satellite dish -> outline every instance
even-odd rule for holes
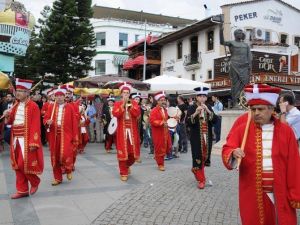
[[[287,49],[287,53],[291,55],[291,56],[296,55],[298,54],[299,50],[298,46],[294,45],[290,45]]]

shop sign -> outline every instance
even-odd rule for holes
[[[258,17],[257,14],[257,12],[248,12],[250,13],[237,14],[239,15],[234,15],[234,19],[236,23],[237,22],[247,20],[253,19]]]
[[[255,75],[251,75],[250,80],[251,83],[265,83],[276,84],[295,85],[299,85],[300,87],[300,77],[293,75],[284,75],[264,74],[257,74]],[[206,83],[210,83],[212,89],[219,89],[229,87],[231,86],[231,82],[228,76],[227,78],[212,80],[213,81],[209,81]]]

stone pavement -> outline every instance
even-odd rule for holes
[[[148,154],[146,149],[142,149],[142,164],[135,164],[132,168],[132,174],[126,183],[120,181],[119,178],[116,154],[105,154],[103,144],[89,144],[85,154],[79,155],[73,179],[70,183],[65,179],[63,183],[56,187],[51,187],[52,173],[48,149],[45,147],[45,168],[39,190],[34,196],[17,200],[10,200],[9,195],[15,192],[15,176],[10,166],[8,150],[0,155],[0,225],[76,225],[101,224],[114,225],[130,224],[135,225],[152,224],[164,225],[205,224],[228,224],[232,225],[239,224],[239,218],[237,200],[237,171],[229,172],[225,170],[218,155],[213,156],[212,167],[207,169],[208,179],[212,181],[213,185],[202,190],[197,189],[196,183],[190,170],[191,166],[191,157],[190,152],[181,155],[180,159],[175,159],[166,162],[166,172],[158,171],[152,156]]]

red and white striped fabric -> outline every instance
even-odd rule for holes
[[[20,79],[21,78],[16,78],[16,89],[30,90],[34,81],[30,80]]]
[[[56,96],[61,95],[65,95],[67,91],[66,88],[62,87],[64,86],[59,86],[58,88],[54,90],[55,97]]]
[[[245,95],[246,99],[249,106],[254,105],[271,105],[276,106],[276,103],[279,96],[279,94],[281,91],[281,89],[276,87],[272,87],[266,84],[254,84],[252,85],[248,85],[244,87]]]
[[[123,92],[124,90],[128,90],[130,93],[132,89],[132,87],[129,83],[123,82],[125,83],[121,83],[119,87],[120,91]]]
[[[160,98],[164,97],[165,99],[166,95],[164,91],[161,91],[159,92],[154,95],[154,98],[157,102]]]

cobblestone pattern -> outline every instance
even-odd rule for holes
[[[206,170],[207,180],[212,180],[213,186],[207,187],[203,190],[199,190],[192,174],[190,171],[169,171],[153,179],[152,183],[144,184],[120,198],[96,218],[92,225],[240,225],[240,220],[238,206],[237,190],[238,186],[238,173],[234,171],[229,172],[224,169],[218,156],[214,156],[214,165]],[[298,219],[300,222],[300,213],[298,213]]]
[[[237,172],[230,173],[223,168],[220,160],[216,160],[217,166],[207,169],[207,178],[213,182],[213,187],[207,187],[203,190],[199,190],[195,181],[193,175],[190,171],[173,171],[167,172],[153,179],[153,183],[144,184],[122,197],[102,213],[92,224],[95,225],[120,225],[124,224],[137,225],[193,225],[200,224],[229,225],[239,224],[239,218],[237,198]]]

